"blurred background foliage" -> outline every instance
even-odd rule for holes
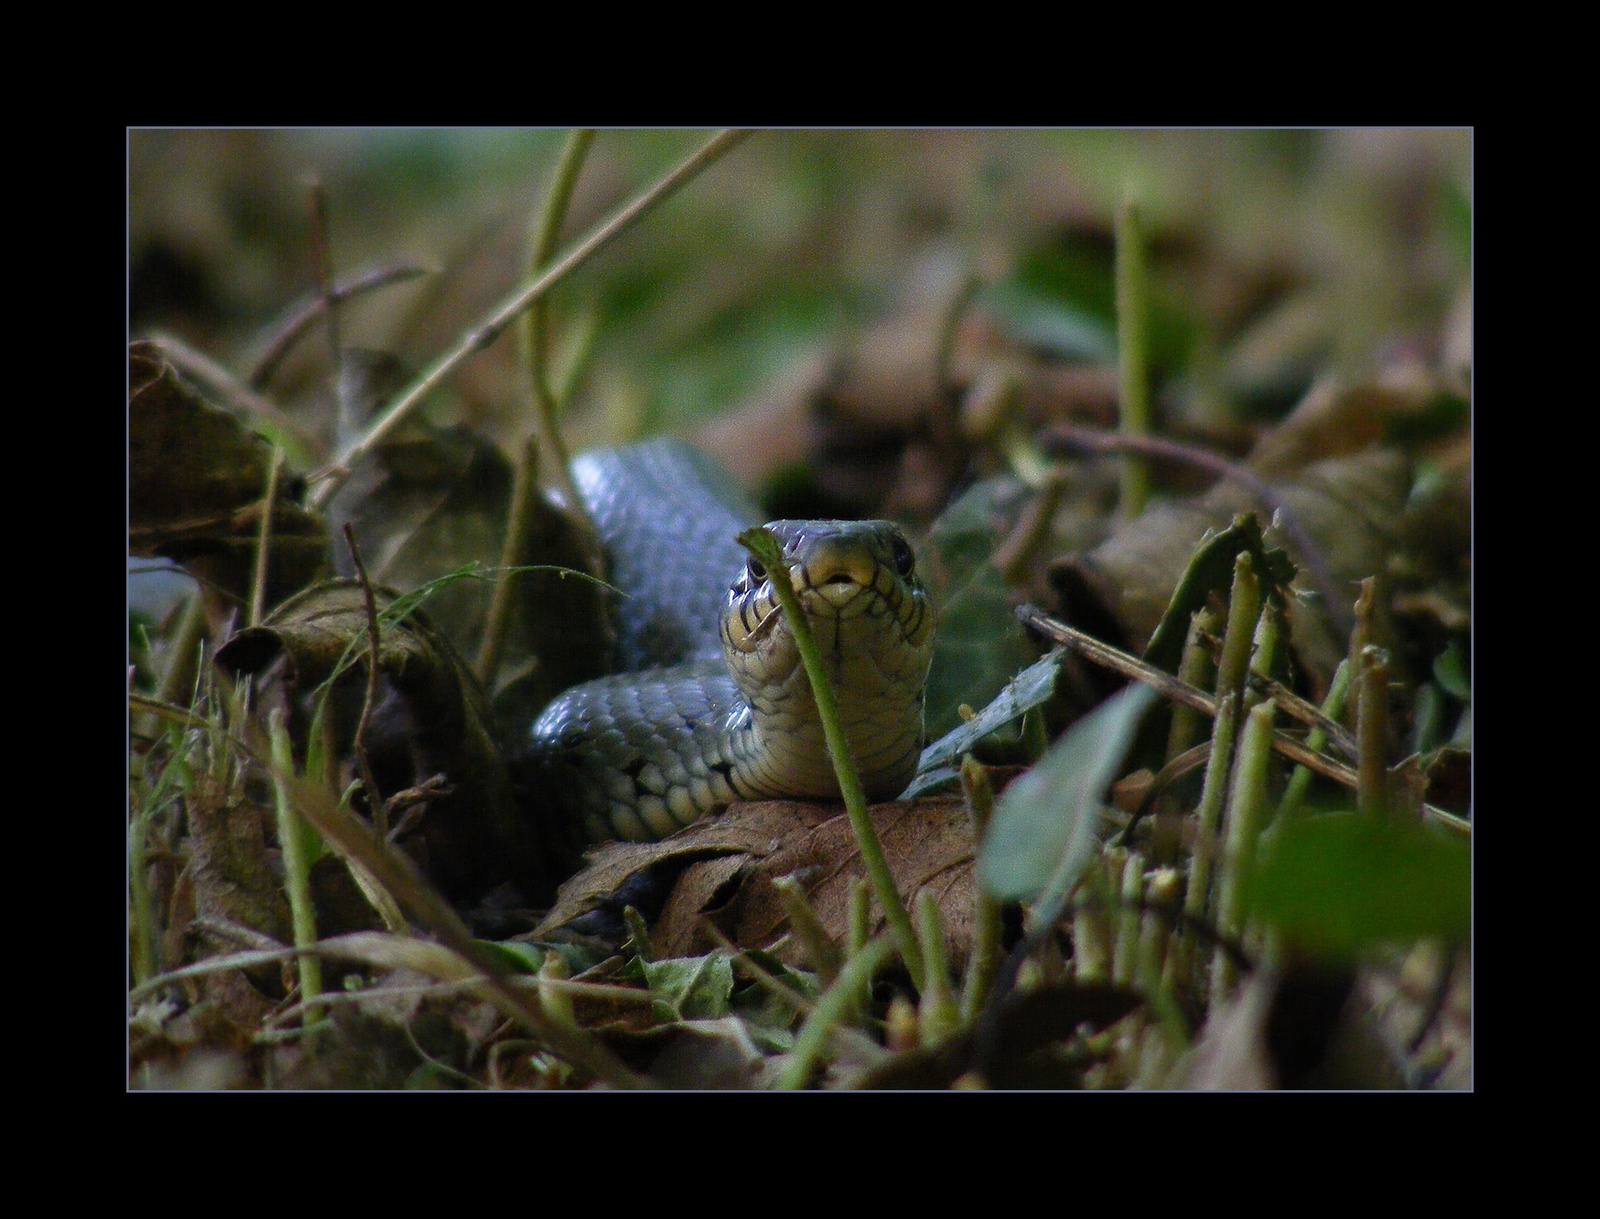
[[[1155,293],[1152,346],[1158,401],[1170,419],[1225,408],[1235,418],[1267,420],[1289,409],[1316,371],[1357,376],[1411,354],[1437,367],[1451,338],[1444,321],[1470,289],[1471,131],[1398,130],[772,131],[751,139],[558,290],[554,306],[555,363],[586,350],[567,414],[576,448],[662,430],[685,432],[793,380],[871,322],[938,310],[968,274],[984,285],[980,303],[1009,336],[1057,362],[1103,364],[1114,352],[1111,216],[1128,193],[1139,199],[1147,219]],[[370,294],[341,311],[344,343],[390,350],[414,368],[424,365],[522,278],[525,235],[564,135],[561,130],[142,130],[129,132],[130,331],[176,336],[234,370],[248,366],[291,305],[311,295],[306,179],[314,173],[328,189],[333,265],[340,276],[401,261],[440,273]],[[562,240],[568,244],[699,145],[704,131],[602,131],[583,171]],[[467,422],[507,446],[519,432],[513,343],[477,355],[435,411],[435,422]],[[284,404],[322,392],[321,343],[302,342],[271,388]]]

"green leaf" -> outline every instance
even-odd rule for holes
[[[1432,667],[1434,678],[1446,693],[1464,702],[1471,702],[1471,689],[1467,658],[1457,640],[1452,640],[1448,647],[1435,659]]]
[[[1016,619],[1004,580],[989,561],[1025,495],[1014,479],[989,479],[972,486],[933,525],[928,540],[945,578],[939,625],[926,691],[925,727],[935,739],[958,728],[962,722],[959,706],[982,707],[989,703],[1032,656],[1025,634]]]
[[[520,941],[491,941],[479,940],[475,943],[485,954],[495,958],[507,972],[518,974],[538,974],[547,953],[540,948]]]
[[[1350,813],[1337,813],[1283,823],[1264,844],[1246,896],[1252,916],[1274,926],[1290,941],[1307,949],[1343,956],[1381,943],[1465,935],[1471,923],[1471,843],[1413,823],[1376,822]]]
[[[1109,363],[1116,359],[1114,258],[1110,245],[1070,238],[1062,245],[1033,252],[1021,258],[1011,276],[982,293],[981,303],[1010,333],[1066,362]],[[1158,265],[1151,270],[1148,342],[1149,359],[1157,371],[1183,368],[1194,345],[1196,326],[1163,283]]]
[[[734,982],[731,959],[725,952],[717,951],[702,957],[676,958],[652,962],[639,961],[644,979],[655,997],[670,1010],[671,1019],[714,1019],[728,1015]]]
[[[787,998],[759,983],[751,982],[737,989],[732,999],[733,1012],[742,1020],[753,1042],[765,1053],[785,1053],[793,1047],[794,1037],[791,1028],[799,1018],[796,1009]],[[806,999],[815,1000],[823,990],[816,973],[792,969],[771,954],[752,949],[745,958]]]
[[[926,726],[929,733],[937,736],[952,731],[962,723],[959,706],[980,707],[986,705],[1028,661],[1030,653],[1016,619],[1005,581],[996,569],[985,562],[962,590],[948,601],[943,609],[926,692]]]
[[[1216,591],[1225,601],[1231,588],[1237,554],[1249,550],[1255,563],[1255,573],[1265,581],[1282,605],[1286,588],[1298,570],[1283,549],[1266,547],[1259,522],[1252,512],[1237,515],[1228,527],[1203,539],[1193,554],[1144,653],[1143,659],[1169,673],[1177,673],[1192,615],[1205,606],[1209,594]]]
[[[1100,839],[1101,808],[1104,795],[1117,773],[1142,716],[1156,696],[1146,685],[1131,685],[1080,720],[1029,771],[1010,785],[999,798],[979,856],[977,874],[984,891],[1001,900],[1037,900],[1039,918],[1052,921],[1094,854]]]
[[[971,720],[950,731],[923,751],[916,776],[900,798],[910,799],[958,776],[961,756],[974,748],[979,740],[1049,700],[1065,651],[1059,647],[1018,674]]]
[[[1091,313],[1045,295],[1030,286],[1014,283],[1001,283],[985,294],[984,302],[1011,334],[1050,353],[1061,360],[1096,363],[1110,362],[1115,359],[1116,348],[1114,328]]]

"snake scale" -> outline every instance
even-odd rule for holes
[[[617,674],[569,689],[546,708],[530,730],[529,750],[544,800],[582,841],[659,839],[736,799],[770,797],[838,798],[839,791],[808,680],[766,573],[734,539],[759,517],[715,461],[681,442],[660,440],[582,456],[573,463],[574,479],[610,555],[610,582],[625,592],[617,609]],[[921,748],[923,691],[931,657],[935,614],[915,570],[914,552],[897,526],[887,521],[775,521],[768,525],[778,539],[838,697],[845,733],[869,799],[893,799],[912,778]]]

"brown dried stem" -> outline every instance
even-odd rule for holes
[[[1017,616],[1025,624],[1093,661],[1133,679],[1149,685],[1165,698],[1201,712],[1209,717],[1215,717],[1215,701],[1212,696],[1183,682],[1169,674],[1056,620],[1034,606],[1026,604],[1017,608]],[[1353,789],[1358,785],[1354,769],[1307,748],[1303,743],[1275,732],[1272,747],[1279,753],[1321,775]],[[1458,833],[1471,834],[1471,822],[1430,805],[1424,805],[1424,812],[1431,820]]]

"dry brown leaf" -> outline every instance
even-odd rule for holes
[[[1069,556],[1052,565],[1051,576],[1071,620],[1096,622],[1109,617],[1130,650],[1141,651],[1160,621],[1176,585],[1206,529],[1223,529],[1237,512],[1261,509],[1248,489],[1223,480],[1198,499],[1158,501],[1092,551]],[[1318,462],[1299,472],[1293,481],[1274,484],[1275,493],[1320,551],[1335,591],[1349,589],[1352,603],[1359,579],[1386,572],[1409,485],[1408,460],[1396,450],[1378,448]],[[1319,605],[1296,604],[1290,616],[1293,643],[1300,660],[1323,684],[1346,651]],[[1311,588],[1304,559],[1279,529],[1267,532],[1272,545],[1283,545],[1301,568],[1294,587]]]
[[[661,955],[692,956],[711,951],[718,941],[702,924],[707,915],[738,947],[771,950],[788,964],[808,967],[799,944],[787,938],[787,919],[771,881],[791,875],[800,883],[826,931],[841,943],[846,939],[848,898],[853,880],[866,875],[849,821],[839,804],[766,801],[734,806],[657,844],[609,843],[592,853],[590,865],[563,885],[555,907],[533,935],[544,937],[609,897],[639,871],[673,859],[692,865],[679,876],[652,933],[653,946]],[[909,904],[921,888],[930,886],[937,897],[951,965],[959,971],[967,957],[971,936],[973,843],[965,805],[957,798],[874,805],[870,812],[901,896]],[[875,913],[875,930],[884,926],[881,911]]]
[[[544,883],[538,847],[516,804],[508,768],[495,737],[485,699],[462,659],[419,611],[383,630],[379,658],[380,679],[367,741],[368,754],[384,799],[443,774],[451,790],[431,794],[418,821],[399,842],[451,900],[469,901],[509,879],[528,893],[537,893]],[[293,735],[304,734],[313,710],[306,701],[349,652],[356,659],[335,684],[330,706],[341,759],[348,760],[365,693],[368,626],[363,593],[354,581],[332,581],[305,591],[278,608],[261,626],[240,631],[218,652],[217,663],[232,673],[271,674],[262,685],[257,707],[284,706]],[[379,610],[392,602],[393,594],[385,590],[378,595]]]
[[[1216,1002],[1187,1063],[1179,1087],[1195,1090],[1272,1090],[1278,1086],[1277,1072],[1266,1044],[1266,1026],[1277,987],[1276,979],[1259,970],[1228,1000]]]
[[[180,376],[153,342],[136,342],[129,345],[129,554],[171,558],[240,598],[246,596],[258,546],[261,513],[273,448],[232,414],[210,403]],[[268,604],[302,586],[324,563],[325,537],[321,521],[291,501],[284,476],[272,509],[272,562],[269,567]]]

